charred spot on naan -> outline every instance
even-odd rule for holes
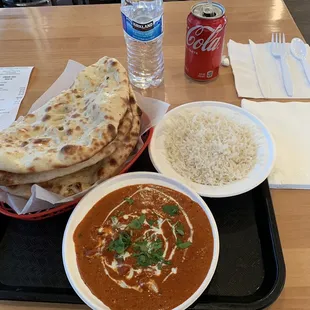
[[[46,152],[51,153],[56,153],[58,151],[55,149],[50,149]]]
[[[103,147],[104,143],[105,145],[104,141],[108,141],[108,136],[104,131],[102,134],[102,141],[101,139],[100,143]]]
[[[115,158],[111,158],[109,162],[110,165],[112,166],[116,166],[117,164],[117,162]]]
[[[74,183],[69,185],[66,189],[62,187],[59,190],[62,195],[67,196],[71,196],[76,194],[82,191],[83,187],[81,182],[76,182]]]
[[[119,123],[118,129],[119,128],[123,125],[124,121],[124,119],[122,119]]]
[[[125,147],[125,148],[129,149],[133,149],[132,150],[135,148],[135,144],[129,143],[130,144],[126,144]]]
[[[45,122],[49,120],[50,118],[51,120],[51,115],[47,114],[42,118],[42,122]]]
[[[29,114],[24,117],[25,122],[30,123],[34,122],[36,120],[36,116],[33,114]]]
[[[112,58],[108,60],[108,66],[115,67],[119,64],[118,63],[115,59]],[[104,65],[106,62],[107,61],[104,61]]]
[[[66,132],[67,135],[72,135],[73,131],[72,129],[68,129]]]
[[[52,105],[51,108],[53,109],[50,111],[57,115],[63,115],[64,118],[64,113],[69,113],[71,109],[72,109],[70,104],[68,104],[69,100],[65,101],[62,101],[58,100],[61,102],[58,102]]]
[[[34,131],[39,131],[42,127],[38,125],[35,125],[33,128]]]
[[[81,148],[80,146],[74,145],[64,145],[66,146],[62,147],[60,152],[65,155],[72,155],[77,153]]]
[[[18,133],[20,134],[24,134],[28,132],[30,130],[27,128],[20,128],[22,129],[18,129]]]
[[[97,171],[97,175],[99,178],[104,175],[105,171],[106,170],[102,167]]]
[[[63,107],[65,103],[64,102],[60,102],[53,105],[54,110],[55,109],[57,109]]]
[[[136,109],[137,111],[137,115],[141,116],[142,115],[142,111],[138,105]]]
[[[112,138],[116,138],[114,137],[118,134],[117,133],[115,126],[112,124],[108,124],[107,129],[108,127],[108,132],[111,134]]]
[[[32,143],[35,144],[43,144],[47,145],[51,140],[50,138],[40,138],[32,140]]]
[[[70,94],[67,92],[65,95],[66,99],[69,101],[71,98]]]
[[[103,117],[107,120],[114,120],[114,118],[115,117],[106,115]]]
[[[134,137],[138,137],[139,135],[139,133],[137,132],[131,132],[131,134],[130,135]]]
[[[129,102],[132,106],[132,104],[136,104],[136,101],[134,96],[132,95],[130,95],[129,98]]]

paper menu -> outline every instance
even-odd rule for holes
[[[25,95],[28,84],[33,67],[0,67],[0,131],[10,126],[14,121],[18,112],[21,103]]]

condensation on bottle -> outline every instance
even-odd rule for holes
[[[143,1],[135,0],[122,0],[121,5],[121,11],[125,40],[127,47],[128,72],[131,83],[138,88],[144,89],[157,86],[163,81],[164,65],[162,46],[163,38],[163,0],[157,0]]]

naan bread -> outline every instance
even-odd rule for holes
[[[4,186],[8,186],[43,182],[70,174],[80,170],[86,167],[92,166],[101,160],[109,156],[116,151],[120,143],[119,139],[115,139],[89,159],[80,163],[64,168],[55,169],[50,171],[46,171],[35,173],[27,173],[18,174],[4,171],[0,171],[0,185]],[[125,117],[122,119],[118,128],[118,135],[127,135],[130,130],[132,126],[133,115],[130,108],[126,113]]]
[[[52,99],[36,111],[14,122],[11,126],[0,133],[0,171],[4,171],[16,173],[30,173],[46,171],[67,167],[87,160],[92,157],[116,138],[119,125],[127,110],[127,103],[129,99],[129,85],[126,70],[116,59],[104,57],[96,63],[88,67],[79,74],[71,88]]]
[[[113,154],[94,165],[83,169],[74,173],[39,184],[38,185],[50,191],[65,197],[71,196],[86,190],[93,185],[109,178],[117,174],[122,168],[129,156],[136,146],[140,132],[140,121],[141,111],[134,100],[131,100],[132,104],[131,106],[133,117],[132,125],[130,131],[126,134],[119,134],[115,140],[119,141],[119,146]],[[34,184],[26,184],[24,185],[19,185],[6,188],[6,191],[17,196],[28,198],[31,196],[31,186]],[[134,98],[134,95],[131,89],[131,97]]]

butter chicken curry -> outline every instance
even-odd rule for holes
[[[157,309],[172,309],[187,300],[198,288],[205,278],[209,270],[213,254],[213,238],[209,221],[205,213],[198,204],[182,193],[160,186],[147,184],[130,186],[119,189],[102,198],[89,212],[75,230],[74,239],[78,266],[81,277],[92,293],[111,309]]]

